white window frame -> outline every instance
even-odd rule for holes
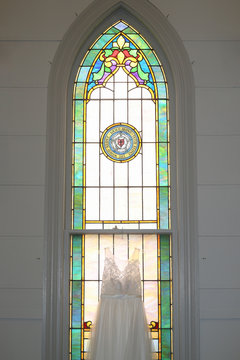
[[[95,0],[79,16],[65,35],[56,53],[51,69],[48,86],[48,107],[45,210],[45,262],[44,285],[43,341],[42,358],[46,360],[68,360],[68,296],[69,266],[69,239],[70,229],[69,224],[71,205],[71,163],[66,159],[71,159],[71,140],[72,88],[75,75],[81,59],[98,35],[121,17],[139,30],[155,49],[164,67],[170,89],[171,102],[170,106],[171,140],[171,163],[175,166],[171,168],[171,196],[173,227],[173,246],[174,314],[174,360],[199,360],[198,254],[197,235],[196,148],[195,141],[194,86],[192,70],[188,56],[181,40],[164,15],[152,4],[147,0],[130,0],[126,1],[108,0],[101,1]]]

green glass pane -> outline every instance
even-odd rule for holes
[[[75,124],[75,142],[83,142],[83,115],[81,120],[80,116],[79,119],[81,121],[76,121]]]
[[[171,324],[170,305],[170,281],[161,281],[161,327],[164,328],[170,328]]]
[[[169,192],[168,187],[160,187],[160,228],[163,229],[168,229],[168,190]]]
[[[83,188],[81,187],[77,188],[75,188],[74,191],[74,209],[82,209],[83,207]]]
[[[74,170],[74,185],[77,186],[82,186],[83,184],[83,144],[79,143],[81,144],[75,144],[75,160],[74,165],[75,163]]]
[[[105,34],[114,34],[112,35],[119,33],[119,30],[114,27],[110,28]]]
[[[74,223],[73,225],[74,229],[82,229],[83,225],[83,210],[81,209],[75,209],[74,212]]]
[[[158,113],[159,119],[159,142],[166,142],[167,140],[167,110],[166,101],[162,100],[159,100],[158,103],[159,115]]]
[[[162,340],[162,355],[161,359],[164,360],[171,360],[171,331],[167,329],[163,329],[162,332],[161,336]]]
[[[81,358],[81,331],[79,328],[78,330],[74,329],[72,331],[72,360],[80,360]]]
[[[97,42],[93,45],[92,49],[102,49],[106,44],[106,43],[112,39],[113,35],[105,34],[100,37],[102,38],[99,38]]]
[[[163,99],[167,98],[166,88],[165,83],[157,83],[158,94],[158,98]]]
[[[154,74],[155,78],[155,81],[158,82],[164,82],[164,79],[161,67],[159,66],[152,66],[152,70]]]
[[[77,83],[75,93],[75,98],[78,99],[83,99],[84,97],[84,95],[85,85],[86,87],[85,83]]]
[[[87,55],[83,63],[83,66],[92,66],[94,60],[99,53],[99,50],[90,50]]]
[[[160,245],[161,263],[161,280],[170,280],[170,236],[168,235],[161,235],[160,240]]]
[[[75,102],[74,100],[75,110],[75,121],[77,122],[81,121],[79,120],[82,119],[83,111],[83,104],[84,104],[83,100],[76,100]]]
[[[82,270],[81,266],[82,256],[82,236],[80,235],[77,235],[73,236],[72,250],[73,254],[72,264],[73,280],[81,280],[82,275],[81,270]]]
[[[159,63],[155,55],[152,50],[148,49],[149,50],[142,50],[145,56],[149,62],[151,66],[155,65],[159,65]]]
[[[141,49],[149,49],[149,45],[145,42],[141,36],[137,34],[130,34],[132,33],[128,34],[128,37]]]
[[[81,294],[82,290],[81,281],[73,281],[72,288],[72,328],[80,328],[81,326]]]
[[[136,30],[135,32],[132,28],[129,27],[125,29],[124,28],[123,33],[128,34],[136,34]]]
[[[87,66],[85,67],[81,67],[79,73],[77,81],[80,82],[84,83],[86,81],[88,73],[89,73],[90,67],[91,66]]]
[[[160,143],[159,146],[159,180],[160,186],[167,186],[168,184],[168,144],[166,143]]]

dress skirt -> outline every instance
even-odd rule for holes
[[[149,335],[143,303],[140,296],[132,295],[123,295],[102,295],[99,304],[95,323],[95,327],[93,330],[90,348],[90,360],[151,360],[151,348]]]

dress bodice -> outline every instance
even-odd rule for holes
[[[120,270],[115,261],[114,256],[107,247],[105,250],[105,259],[103,275],[102,280],[102,284],[101,295],[130,295],[141,296],[141,281],[139,265],[139,249],[135,249],[131,257],[128,261],[123,271]]]

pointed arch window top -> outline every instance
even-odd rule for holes
[[[76,78],[77,87],[76,88],[76,97],[80,99],[83,98],[89,100],[93,90],[99,87],[105,86],[108,80],[121,68],[133,79],[137,86],[145,88],[149,90],[154,101],[158,98],[168,98],[165,74],[157,57],[154,51],[145,39],[132,27],[122,20],[120,20],[105,31],[101,35],[95,42],[84,57],[78,74]]]

